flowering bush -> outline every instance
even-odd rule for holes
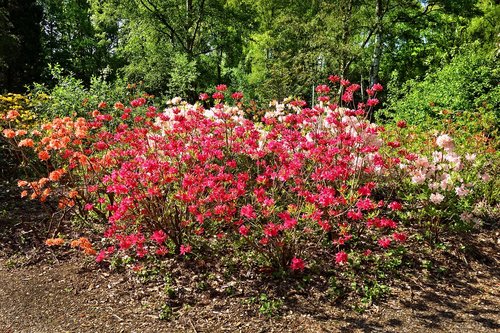
[[[107,244],[98,253],[89,241],[78,240],[71,244],[102,261],[114,255],[159,256],[204,253],[207,248],[218,249],[222,246],[234,253],[275,267],[301,271],[315,264],[340,266],[377,256],[407,240],[409,235],[399,229],[398,219],[431,221],[436,233],[443,224],[460,219],[467,222],[482,187],[488,181],[485,160],[471,153],[463,155],[455,150],[453,138],[446,134],[437,135],[427,146],[433,148],[429,152],[411,153],[414,136],[404,121],[397,122],[397,131],[389,131],[366,120],[365,115],[379,102],[375,95],[384,88],[378,84],[366,90],[369,100],[355,104],[360,86],[331,75],[330,84],[317,86],[318,104],[309,109],[304,101],[293,100],[277,103],[257,123],[245,118],[244,94],[240,92],[228,93],[226,85],[218,85],[212,95],[213,107],[207,107],[210,94],[200,93],[200,102],[189,104],[178,98],[172,99],[165,110],[158,110],[145,95],[124,104],[101,102],[84,118],[56,118],[35,130],[17,130],[9,126],[20,116],[14,109],[5,116],[4,137],[20,150],[31,150],[43,169],[41,178],[33,180],[19,180],[22,195],[45,202],[52,197],[60,210],[78,215],[102,231]],[[50,240],[49,245],[60,245],[60,241]],[[229,95],[235,105],[224,102]]]
[[[402,219],[408,221],[416,221],[425,225],[427,230],[432,232],[434,238],[438,237],[440,231],[447,228],[467,230],[485,220],[494,219],[498,214],[498,181],[493,175],[498,172],[498,154],[494,148],[494,139],[488,138],[482,132],[475,133],[473,137],[466,138],[470,133],[454,129],[452,123],[448,124],[447,131],[457,137],[459,142],[470,141],[467,145],[463,144],[455,145],[455,138],[448,134],[436,131],[430,132],[423,132],[414,126],[410,126],[404,121],[399,121],[395,127],[391,128],[385,133],[391,146],[400,147],[396,154],[404,157],[405,162],[400,165],[402,169],[390,178],[404,180],[393,186],[399,199],[405,203],[405,210],[399,214]],[[488,212],[479,212],[478,207],[487,208]],[[408,149],[418,153],[409,153]]]
[[[36,101],[31,101],[28,96],[17,94],[10,93],[5,95],[0,95],[0,129],[4,130],[3,129],[4,123],[7,119],[8,113],[15,110],[18,114],[14,120],[15,126],[18,129],[20,129],[33,126],[37,118],[36,114],[33,110],[35,105],[41,103],[45,98],[44,96],[40,95]]]
[[[46,174],[36,181],[19,181],[24,196],[45,201],[50,196],[56,197],[60,209],[70,210],[85,218],[105,222],[104,235],[114,245],[101,251],[97,257],[100,262],[117,251],[143,257],[148,254],[162,256],[171,251],[182,256],[219,243],[229,244],[235,250],[256,254],[274,266],[302,271],[312,261],[341,265],[349,262],[349,255],[377,253],[407,239],[406,234],[397,231],[398,223],[392,218],[402,203],[376,199],[373,194],[382,179],[399,166],[399,160],[382,154],[380,148],[387,145],[380,135],[382,128],[365,120],[363,115],[378,103],[375,94],[383,88],[379,84],[367,90],[369,101],[354,105],[360,86],[333,76],[329,80],[342,88],[323,85],[317,87],[319,104],[309,109],[300,99],[279,104],[258,123],[243,118],[243,93],[237,92],[230,95],[237,105],[224,104],[226,85],[218,85],[213,95],[214,107],[204,108],[201,103],[191,105],[176,98],[165,111],[159,111],[145,97],[132,100],[129,107],[117,101],[112,108],[104,101],[86,118],[57,118],[30,133],[20,133],[8,128],[2,133],[18,146],[33,150],[47,169]],[[208,94],[200,94],[200,100],[208,100]],[[340,91],[341,96],[334,96],[331,91]]]

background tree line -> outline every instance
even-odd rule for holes
[[[242,90],[251,98],[262,102],[294,95],[311,100],[313,85],[323,82],[327,75],[334,73],[367,86],[379,81],[388,86],[388,106],[397,108],[404,102],[406,108],[429,107],[420,97],[428,94],[431,87],[439,90],[436,100],[443,98],[455,108],[475,108],[486,99],[494,107],[498,106],[498,58],[500,7],[499,0],[176,0],[0,0],[0,92],[20,92],[35,81],[49,86],[56,84],[48,66],[56,64],[88,86],[93,77],[101,77],[110,82],[120,79],[129,82],[143,81],[147,92],[169,97],[178,95],[194,99],[197,92],[211,89],[215,84],[225,83]],[[449,101],[449,92],[455,90],[459,101]],[[444,77],[446,82],[437,82]]]

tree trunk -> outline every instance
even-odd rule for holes
[[[380,63],[382,54],[383,42],[383,29],[382,25],[383,11],[383,5],[382,0],[376,0],[376,37],[374,46],[374,50],[372,60],[370,71],[370,87],[374,84],[379,82],[379,75]]]
[[[348,45],[349,40],[351,36],[351,31],[353,4],[353,0],[349,0],[341,3],[341,11],[344,13],[342,21],[342,32],[341,41],[344,48]],[[349,53],[345,49],[341,51],[340,68],[339,67],[340,73],[339,73],[342,77],[346,77],[350,64],[349,57],[350,57]]]

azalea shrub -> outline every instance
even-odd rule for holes
[[[37,98],[27,95],[9,93],[0,96],[0,132],[7,128],[14,128],[20,134],[26,132],[30,129],[37,128],[41,124],[39,115],[36,112],[36,107],[46,102],[46,96],[41,94]],[[21,158],[22,152],[8,143],[8,137],[0,136],[0,159],[2,163],[0,167],[0,176],[4,178],[17,177],[21,174],[21,171],[30,171],[25,168],[21,170],[19,166],[23,159]]]
[[[46,168],[45,176],[35,180],[19,180],[23,195],[43,201],[54,200],[60,209],[73,213],[90,222],[104,237],[103,248],[96,252],[98,262],[122,255],[143,258],[149,256],[188,256],[192,253],[207,254],[220,248],[274,268],[301,271],[314,265],[340,265],[383,258],[386,251],[402,246],[410,235],[403,231],[399,219],[413,201],[398,192],[401,181],[430,171],[420,156],[400,148],[400,143],[388,139],[382,127],[366,120],[366,116],[379,102],[376,96],[383,88],[379,83],[366,90],[368,100],[360,102],[360,86],[335,76],[329,76],[329,84],[317,86],[318,104],[310,108],[299,98],[278,104],[258,121],[246,119],[244,97],[241,92],[228,93],[226,85],[219,85],[211,96],[203,92],[194,105],[175,97],[164,110],[156,108],[147,95],[126,103],[102,101],[90,112],[76,119],[72,117],[55,118],[38,129],[23,134],[7,127],[2,132],[15,146],[32,151]],[[439,172],[425,179],[425,187],[435,191],[436,178],[443,182],[444,172],[456,170],[457,157],[450,151],[444,151],[433,164]],[[471,192],[470,180],[452,174],[454,184],[445,186],[448,192],[458,186],[464,196]],[[439,147],[446,150],[451,147],[450,140],[441,136]],[[92,245],[85,243],[84,252],[94,252]],[[435,195],[427,200],[438,205],[439,198]],[[11,113],[7,120],[14,121],[18,115]]]
[[[400,218],[408,224],[416,223],[424,228],[425,232],[436,241],[441,231],[467,230],[487,224],[492,225],[500,216],[499,202],[500,198],[500,185],[497,177],[499,164],[498,143],[496,132],[490,130],[490,124],[478,119],[473,129],[464,127],[464,120],[445,112],[442,125],[430,131],[423,130],[419,125],[410,125],[404,120],[399,120],[395,124],[387,126],[384,135],[391,145],[399,147],[398,154],[408,155],[408,151],[413,151],[411,161],[400,165],[401,170],[389,178],[402,180],[392,186],[395,191],[395,197],[405,203],[405,210],[399,213]]]

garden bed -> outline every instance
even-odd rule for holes
[[[3,182],[1,208],[7,212],[1,216],[2,234],[2,245],[0,249],[0,332],[236,332],[424,332],[433,331],[456,332],[490,332],[500,328],[500,287],[498,243],[498,230],[486,230],[458,238],[441,239],[443,244],[456,244],[446,249],[422,249],[417,253],[411,253],[411,260],[417,263],[427,250],[433,250],[428,266],[408,268],[391,283],[391,292],[363,308],[352,306],[360,303],[356,296],[349,295],[336,299],[327,299],[322,276],[306,282],[300,277],[289,278],[285,283],[264,274],[224,276],[224,270],[211,270],[211,276],[207,275],[202,263],[194,261],[172,261],[170,275],[173,281],[168,289],[163,274],[150,270],[147,275],[128,270],[111,270],[90,260],[82,260],[80,253],[47,248],[40,233],[45,222],[43,213],[35,201],[18,201],[14,188],[10,188]],[[468,244],[464,250],[458,250],[457,244]]]

